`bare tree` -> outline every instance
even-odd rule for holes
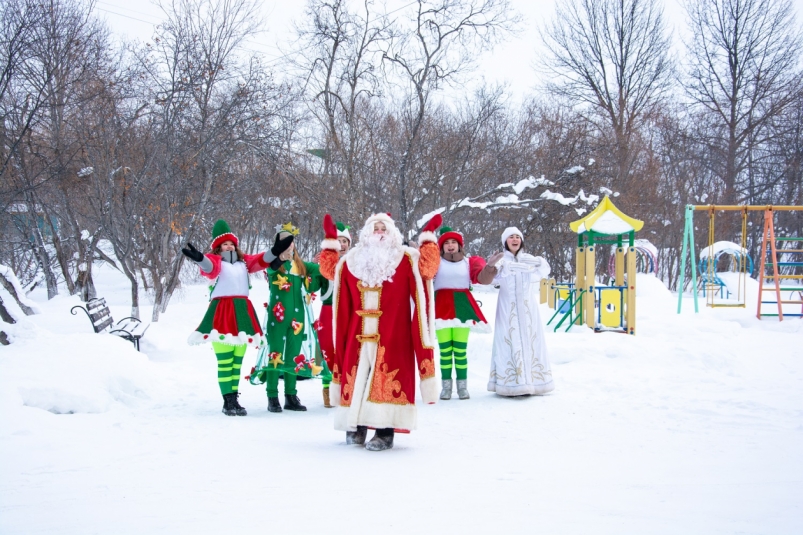
[[[380,45],[388,38],[386,18],[373,10],[373,1],[365,0],[359,13],[350,11],[345,0],[310,0],[307,9],[308,23],[296,29],[308,52],[297,65],[301,68],[309,94],[311,111],[326,133],[324,153],[320,155],[324,161],[323,180],[331,180],[343,186],[334,190],[347,193],[340,200],[338,209],[359,219],[365,217],[368,209],[365,200],[365,173],[359,162],[365,143],[363,136],[366,117],[364,111],[370,100],[376,97],[380,90],[380,81],[377,74],[381,60]]]
[[[634,137],[652,106],[659,100],[668,88],[670,65],[667,55],[670,43],[665,26],[662,10],[657,0],[559,0],[553,20],[542,32],[542,39],[550,53],[544,63],[548,79],[555,81],[547,84],[547,88],[567,97],[571,101],[587,106],[590,112],[587,117],[602,131],[611,131],[614,142],[615,169],[612,183],[614,187],[626,186],[637,155]]]
[[[148,71],[154,104],[147,117],[154,136],[146,160],[150,162],[140,177],[150,196],[144,210],[137,215],[141,224],[140,240],[145,252],[139,258],[149,275],[154,295],[153,321],[157,321],[179,283],[183,257],[179,251],[181,245],[211,227],[209,216],[216,185],[234,181],[240,169],[238,161],[244,151],[256,151],[265,159],[275,158],[282,143],[284,113],[294,95],[289,89],[275,85],[257,55],[244,53],[245,40],[258,30],[257,3],[253,0],[176,0],[161,4],[168,18],[155,35],[151,54],[141,57],[142,67]]]
[[[397,181],[399,209],[398,221],[403,232],[412,230],[415,199],[426,185],[422,177],[411,175],[417,153],[420,132],[430,105],[433,92],[459,80],[476,65],[476,59],[516,27],[519,19],[513,12],[507,0],[415,0],[408,19],[398,20],[393,25],[393,35],[384,56],[388,66],[393,68],[406,92],[402,105],[403,128],[399,133],[404,144],[397,160],[393,178]]]
[[[747,199],[749,178],[745,176],[754,149],[775,135],[770,123],[790,105],[801,88],[800,58],[803,47],[800,27],[796,24],[790,2],[786,0],[689,0],[687,6],[692,36],[687,45],[689,61],[686,87],[688,94],[699,107],[705,111],[710,123],[710,131],[707,137],[708,146],[717,156],[714,169],[724,186],[721,203],[736,204]]]

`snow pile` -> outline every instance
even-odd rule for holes
[[[721,252],[747,254],[747,251],[737,244],[730,241],[720,241],[708,246],[702,248],[699,254],[700,259],[708,258],[710,255],[714,257]]]
[[[146,356],[136,351],[131,343],[113,335],[102,333],[55,335],[41,328],[34,328],[35,336],[18,339],[12,347],[16,350],[0,359],[0,388],[3,392],[3,411],[14,411],[15,407],[33,407],[57,414],[98,413],[109,411],[116,402],[133,408],[140,401],[148,398],[147,392],[151,387],[155,373]]]

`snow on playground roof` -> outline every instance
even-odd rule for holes
[[[599,234],[613,235],[626,233],[640,230],[643,226],[643,222],[626,215],[618,209],[606,195],[602,202],[591,212],[585,217],[570,224],[571,230],[579,234],[590,230]]]
[[[707,246],[701,249],[699,256],[700,259],[707,258],[711,253],[715,256],[721,252],[749,254],[748,252],[739,245],[730,241],[720,241],[714,243],[711,247]]]

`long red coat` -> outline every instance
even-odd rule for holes
[[[337,405],[335,429],[354,430],[358,424],[374,428],[393,428],[402,433],[416,428],[415,389],[416,371],[420,378],[420,387],[424,402],[435,403],[438,393],[434,355],[435,341],[431,280],[437,270],[439,256],[436,243],[425,243],[419,251],[407,248],[391,280],[372,288],[367,287],[349,271],[347,254],[338,264],[334,275],[333,330],[334,344],[332,398]]]

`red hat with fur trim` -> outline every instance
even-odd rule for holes
[[[457,241],[461,249],[464,247],[464,242],[463,235],[459,232],[452,230],[450,227],[444,226],[439,229],[440,236],[438,240],[438,245],[441,250],[443,245],[446,240],[453,239]]]

